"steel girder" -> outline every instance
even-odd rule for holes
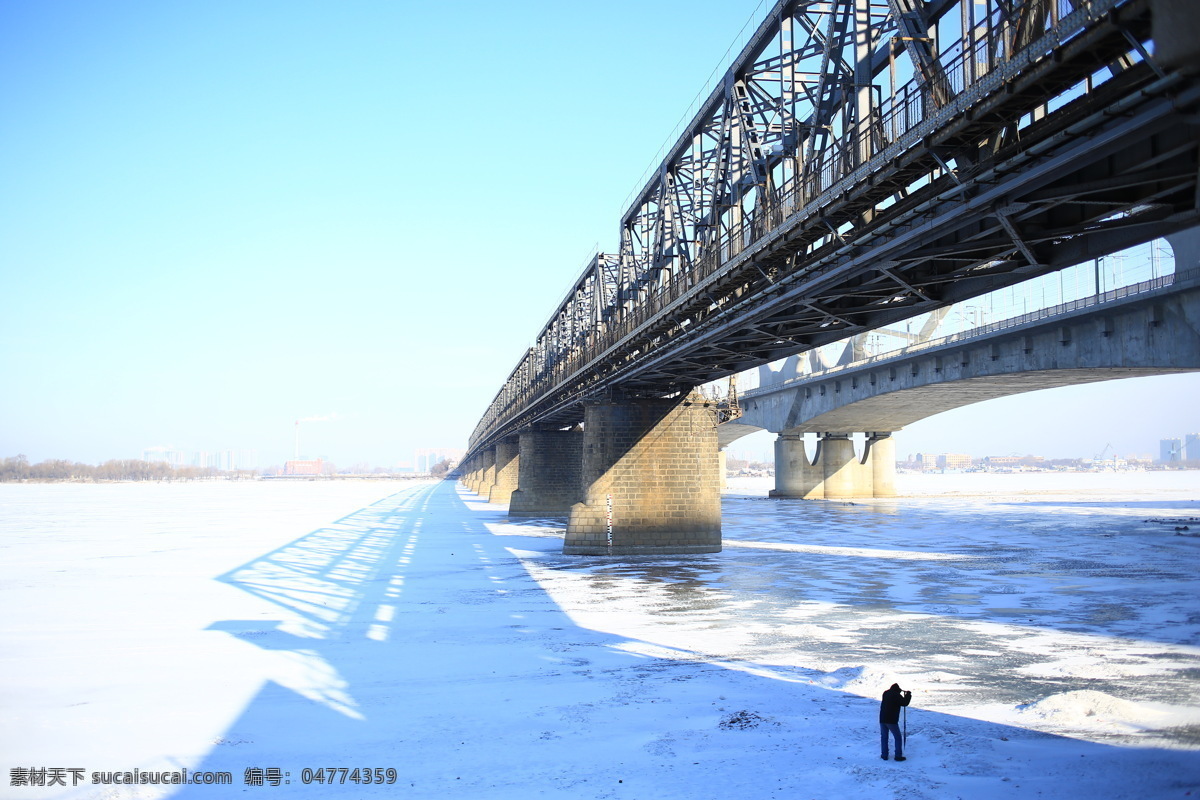
[[[1133,244],[1196,222],[1197,145],[1194,121],[1196,82],[1146,62],[1149,0],[911,0],[779,1],[622,218],[619,253],[594,258],[491,404],[470,438],[472,450],[528,425],[566,426],[582,418],[579,404],[587,396],[610,390],[661,396]]]

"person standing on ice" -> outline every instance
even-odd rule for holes
[[[888,760],[888,736],[890,731],[895,743],[895,761],[904,761],[902,736],[899,724],[900,707],[908,706],[911,700],[911,691],[902,691],[898,684],[894,683],[882,696],[879,714],[881,741],[881,759]]]

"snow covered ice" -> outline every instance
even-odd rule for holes
[[[1200,472],[1105,475],[900,476],[901,499],[846,502],[767,500],[768,480],[733,481],[724,501],[724,552],[688,557],[584,558],[561,555],[562,519],[516,520],[452,483],[316,482],[66,485],[0,485],[0,752],[6,772],[0,796],[18,798],[213,798],[234,796],[527,798],[1160,798],[1200,796],[1200,605],[1196,573],[1200,535]],[[878,695],[894,681],[913,691],[907,763],[878,759]],[[230,772],[232,786],[91,785],[91,774],[136,769]],[[303,783],[304,769],[395,769],[395,785]],[[83,767],[85,782],[51,787],[12,785],[13,770]],[[287,785],[246,786],[246,770],[274,768]]]

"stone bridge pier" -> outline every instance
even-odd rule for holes
[[[509,517],[565,516],[569,514],[571,507],[582,498],[581,475],[582,468],[583,430],[576,428],[571,430],[530,430],[519,434],[519,465],[516,488],[509,497]]]
[[[501,504],[508,503],[517,486],[519,463],[519,447],[516,439],[499,441],[494,447],[482,450],[464,464],[461,481],[469,490],[493,503]]]
[[[718,446],[716,404],[694,395],[666,400],[637,398],[601,399],[586,404],[583,428],[521,431],[515,439],[498,441],[493,447],[478,451],[464,466],[462,481],[467,488],[495,503],[509,503],[509,517],[568,516],[563,553],[578,555],[603,555],[712,553],[721,551],[720,497],[723,474]]]
[[[481,450],[473,460],[472,469],[465,483],[470,490],[477,494],[486,496],[489,492],[494,479],[495,471],[495,448]]]
[[[473,491],[473,486],[476,476],[476,472],[478,460],[477,456],[473,456],[460,465],[461,476],[459,481],[467,488]]]
[[[563,550],[564,554],[599,555],[710,553],[721,551],[720,485],[716,406],[695,395],[668,400],[634,398],[593,401],[584,407],[581,472],[583,499],[571,507]]]
[[[890,432],[868,432],[862,458],[856,456],[850,432],[821,432],[813,458],[808,457],[802,432],[785,432],[778,435],[775,444],[775,462],[776,486],[769,496],[779,498],[830,499],[895,496],[895,445]]]
[[[486,495],[490,503],[503,504],[509,502],[511,495],[517,486],[519,462],[519,452],[517,439],[498,442],[494,448],[492,481],[490,485],[482,488],[481,494]]]

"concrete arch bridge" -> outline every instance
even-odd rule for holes
[[[776,497],[839,498],[894,495],[895,451],[890,434],[917,421],[973,403],[1024,392],[1117,379],[1200,370],[1200,268],[1193,269],[897,351],[787,378],[787,364],[780,379],[744,393],[739,400],[741,415],[719,426],[718,439],[722,447],[754,431],[776,432]],[[866,433],[864,452],[857,456],[850,435]],[[816,451],[810,456],[803,441],[806,433],[818,435]]]

